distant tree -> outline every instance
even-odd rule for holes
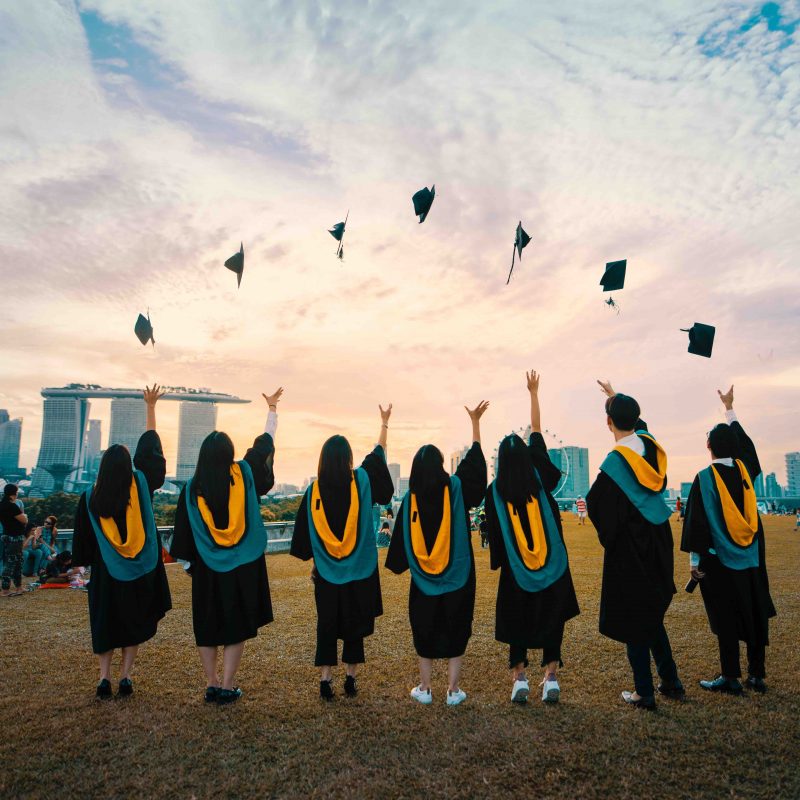
[[[49,495],[45,498],[22,498],[25,507],[25,511],[31,521],[40,526],[48,515],[54,515],[58,518],[57,527],[61,529],[68,529],[73,527],[80,495],[60,492]]]

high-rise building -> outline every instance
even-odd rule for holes
[[[22,419],[10,419],[8,411],[3,409],[0,413],[0,476],[15,476],[19,471],[20,439],[21,439]]]
[[[570,498],[585,497],[590,488],[589,455],[588,448],[572,446],[547,449],[551,462],[565,475],[558,493],[560,497]]]
[[[765,495],[765,490],[764,475],[761,471],[754,481],[754,488],[757,498],[762,499]]]
[[[87,399],[75,396],[46,396],[43,405],[43,422],[40,448],[35,470],[32,477],[31,492],[33,496],[46,494],[56,488],[62,488],[69,491],[80,477],[77,473],[82,465],[82,453],[90,407]]]
[[[396,463],[388,463],[388,469],[392,479],[394,490],[394,495],[397,496],[399,491],[400,471],[400,465]]]
[[[775,472],[768,474],[765,479],[765,484],[766,496],[771,499],[777,499],[783,497],[783,491],[777,480]]]
[[[146,424],[146,410],[144,401],[140,398],[116,398],[111,400],[111,408],[109,446],[113,444],[121,444],[128,448],[133,457],[140,437],[144,433]]]
[[[93,480],[98,471],[101,457],[101,443],[102,421],[89,419],[84,446],[83,466],[84,474],[87,479]]]
[[[451,453],[450,460],[450,473],[454,475],[458,467],[461,462],[466,456],[470,449],[468,445],[459,450]]]
[[[199,452],[203,439],[216,428],[217,408],[216,403],[206,402],[183,401],[180,405],[179,414],[179,432],[176,476],[177,480],[188,480],[193,476],[195,469]]]
[[[398,485],[398,496],[405,496],[409,489],[409,478],[405,477],[400,477]]]
[[[785,455],[787,476],[786,493],[787,497],[800,497],[800,452],[790,452]]]
[[[692,487],[692,482],[681,482],[680,487],[680,495],[685,502],[688,498]]]

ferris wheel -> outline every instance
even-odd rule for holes
[[[564,446],[563,440],[555,432],[548,429],[543,429],[542,434],[554,465],[561,470],[561,478],[557,486],[551,493],[554,498],[559,497],[568,481],[570,472],[570,462],[568,453]],[[527,443],[531,433],[531,427],[530,425],[510,431],[518,435]],[[494,475],[497,475],[498,448],[495,448],[493,456]],[[558,451],[556,455],[553,451]]]

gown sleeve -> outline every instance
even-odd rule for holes
[[[166,472],[166,463],[159,434],[154,430],[148,430],[140,436],[133,459],[134,466],[143,473],[147,481],[151,497],[153,493],[164,485]]]
[[[487,528],[490,553],[490,570],[496,570],[503,566],[507,558],[505,550],[505,546],[500,528],[498,516],[492,489],[486,491],[484,508],[486,517],[485,522]]]
[[[267,494],[273,487],[275,482],[273,467],[275,449],[273,437],[267,432],[257,437],[246,453],[244,459],[250,467],[253,475],[257,495],[260,497]]]
[[[89,517],[85,494],[80,498],[75,517],[72,547],[72,566],[91,566],[95,559],[97,547],[97,541]]]
[[[401,506],[398,510],[395,521],[394,532],[391,538],[386,558],[385,564],[386,568],[396,574],[400,574],[409,569],[408,562],[403,539],[403,507]]]
[[[308,561],[312,558],[313,554],[311,546],[307,507],[309,487],[303,497],[301,501],[295,521],[290,549],[291,555],[304,561]]]
[[[737,450],[735,457],[741,460],[744,464],[750,476],[751,480],[755,480],[762,471],[754,444],[748,435],[747,435],[739,422],[736,420],[729,424],[737,443]]]
[[[704,556],[713,545],[710,528],[700,490],[699,477],[695,476],[686,505],[680,548],[685,552],[694,552]]]
[[[388,470],[385,452],[380,445],[376,445],[373,451],[366,456],[361,466],[367,473],[369,478],[373,502],[383,506],[390,502],[394,493],[394,487],[391,475]]]
[[[170,555],[175,558],[190,562],[198,561],[198,556],[189,521],[185,498],[186,490],[184,486],[180,494],[175,514],[174,533],[170,549]]]
[[[461,481],[463,495],[467,508],[473,508],[479,505],[483,499],[487,486],[487,468],[485,458],[480,443],[474,442],[472,446],[464,458],[459,464],[455,474]]]
[[[588,515],[597,532],[600,543],[606,550],[612,550],[616,541],[616,532],[620,523],[618,511],[618,495],[620,491],[616,485],[605,473],[601,471],[589,491],[586,498]]]
[[[548,493],[552,492],[557,488],[562,476],[560,469],[553,464],[548,453],[545,441],[540,432],[535,432],[531,434],[529,442],[529,451],[535,467],[541,478],[543,486]]]

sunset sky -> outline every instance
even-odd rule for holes
[[[378,403],[393,403],[388,456],[407,472],[416,447],[431,441],[448,453],[468,443],[470,427],[463,405],[491,400],[483,425],[487,456],[505,432],[527,423],[526,368],[542,372],[543,423],[567,444],[589,446],[592,475],[610,444],[597,377],[640,399],[643,415],[670,455],[670,486],[689,479],[706,463],[705,432],[724,416],[715,391],[735,384],[738,416],[757,443],[764,468],[785,482],[783,453],[800,449],[800,29],[800,2],[587,2],[267,2],[263,0],[38,0],[33,4],[0,0],[0,259],[4,292],[0,321],[0,406],[23,418],[22,463],[33,466],[41,434],[42,387],[78,382],[131,387],[154,381],[231,393],[254,400],[250,406],[220,407],[219,425],[233,436],[239,455],[263,426],[267,408],[259,395],[282,384],[276,479],[296,483],[315,472],[320,444],[335,431],[347,434],[359,458],[378,438]],[[629,259],[619,317],[606,307],[599,282],[606,261]],[[713,359],[688,355],[685,329],[696,321],[718,326]],[[178,405],[165,404],[158,410],[170,472],[175,468]],[[434,182],[438,194],[426,223],[418,225],[409,198]],[[515,226],[520,219],[533,239],[506,286]],[[135,317],[149,307],[155,330],[156,349],[142,347],[132,334]],[[242,242],[246,251],[242,286],[221,264]],[[327,229],[350,211],[342,263]],[[108,401],[92,403],[108,435]]]

